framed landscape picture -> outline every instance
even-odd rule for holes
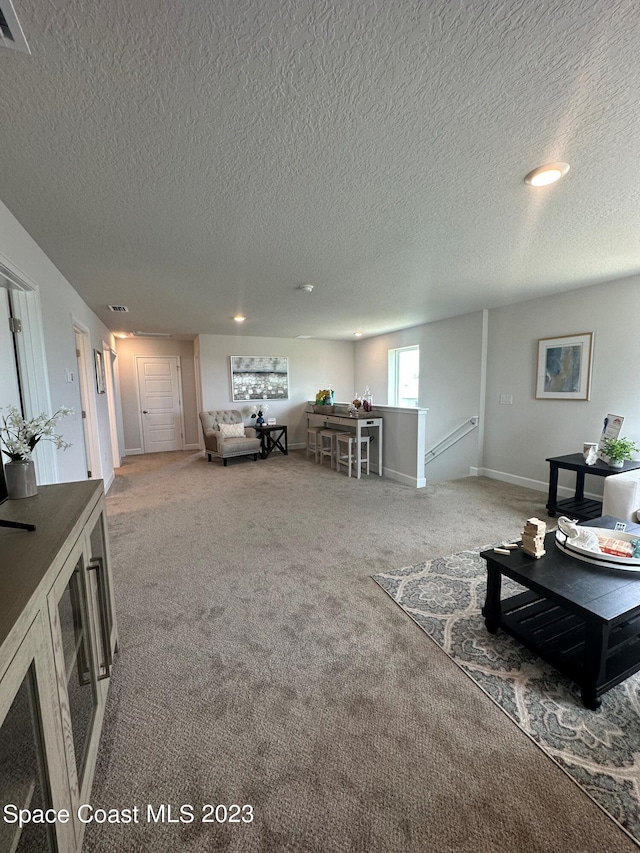
[[[288,357],[230,356],[231,373],[232,401],[273,400],[283,400],[289,398],[288,364]]]
[[[536,399],[588,400],[590,395],[591,366],[593,343],[593,333],[581,333],[581,334],[552,338],[539,339],[538,346],[537,380],[536,385]]]

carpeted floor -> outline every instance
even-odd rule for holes
[[[414,490],[375,476],[358,481],[313,464],[301,451],[260,461],[241,460],[224,467],[194,452],[131,457],[119,472],[107,500],[121,646],[112,679],[91,802],[98,808],[141,808],[139,823],[88,825],[84,850],[96,853],[138,851],[313,851],[437,853],[637,850],[635,844],[434,644],[427,641],[370,576],[517,535],[525,518],[544,513],[544,494],[480,478],[469,478]],[[252,805],[253,822],[202,822],[203,804]],[[192,823],[155,823],[146,821],[146,805],[192,806],[195,818]]]
[[[468,551],[378,575],[373,578],[410,617],[551,757],[640,843],[640,675],[633,676],[604,695],[601,709],[596,713],[583,707],[577,687],[503,631],[491,636],[486,629],[481,612],[486,593],[486,564],[476,551]],[[524,591],[518,584],[503,578],[503,598]]]

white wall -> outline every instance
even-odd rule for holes
[[[598,441],[607,412],[625,416],[622,434],[640,444],[640,400],[637,377],[640,360],[640,340],[636,320],[640,313],[640,275],[489,311],[488,364],[484,456],[485,473],[506,478],[520,477],[524,484],[546,488],[549,468],[546,457],[582,452],[583,441]],[[575,334],[594,331],[594,346],[590,401],[535,400],[537,339]],[[598,494],[603,483],[592,477],[585,482],[587,490]],[[513,405],[499,405],[500,394],[513,394]],[[559,482],[573,487],[576,478],[566,472]]]
[[[113,342],[112,335],[1,201],[0,203],[0,260],[29,284],[35,285],[40,295],[44,329],[44,337],[52,412],[64,404],[73,407],[76,414],[58,421],[57,430],[72,446],[65,451],[57,451],[58,479],[62,482],[86,479],[86,468],[73,325],[75,319],[89,330],[91,349],[102,349],[102,340]],[[100,453],[104,480],[108,484],[113,477],[113,463],[110,436],[110,426],[106,395],[96,393],[94,384],[92,390],[95,395],[98,421]],[[65,371],[73,372],[74,382],[66,382]]]
[[[483,362],[483,312],[477,312],[356,342],[355,369],[355,383],[359,392],[368,384],[373,394],[374,405],[387,403],[388,371],[388,349],[418,345],[420,349],[420,369],[419,406],[428,409],[426,424],[426,446],[427,452],[472,416],[482,415],[484,383]],[[427,484],[469,475],[470,469],[479,465],[481,430],[477,429],[472,431],[451,448],[431,461],[426,467]]]
[[[272,338],[201,335],[196,346],[199,356],[202,381],[202,410],[237,409],[241,412],[253,404],[245,402],[233,402],[231,398],[230,355],[285,356],[289,358],[289,400],[269,401],[268,417],[275,417],[278,422],[288,426],[289,446],[305,446],[307,419],[305,413],[307,401],[314,398],[317,390],[331,386],[335,392],[336,401],[345,402],[353,399],[354,379],[354,344],[350,342]],[[244,420],[249,426],[252,420],[245,415]]]
[[[180,357],[181,373],[181,385],[185,432],[184,440],[186,449],[199,447],[200,430],[197,409],[194,364],[194,342],[190,341],[134,338],[117,339],[116,346],[121,395],[125,454],[138,453],[142,452],[142,437],[140,429],[138,388],[136,371],[135,356],[176,356]]]

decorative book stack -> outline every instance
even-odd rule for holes
[[[543,556],[546,552],[544,548],[544,540],[546,532],[546,523],[535,517],[532,517],[527,520],[523,529],[522,536],[522,550],[529,555],[535,558]]]

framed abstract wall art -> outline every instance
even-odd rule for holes
[[[593,343],[593,332],[553,338],[538,339],[538,359],[537,366],[536,399],[588,400],[590,396],[590,389]]]
[[[232,400],[237,401],[268,400],[283,400],[289,398],[288,357],[230,356],[231,370]]]

